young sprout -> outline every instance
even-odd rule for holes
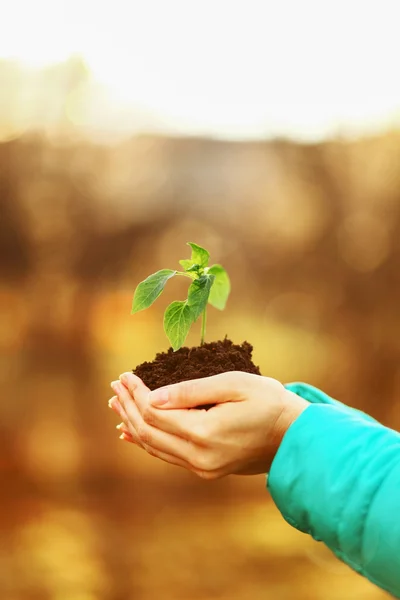
[[[206,312],[208,303],[220,310],[224,310],[230,291],[230,281],[227,273],[221,265],[217,264],[209,267],[209,252],[196,244],[189,242],[192,252],[190,259],[185,259],[178,261],[184,270],[182,271],[163,269],[149,276],[137,286],[134,295],[131,314],[134,314],[151,306],[156,299],[160,296],[168,280],[177,275],[188,277],[191,281],[188,291],[188,296],[186,300],[172,302],[167,308],[164,315],[164,330],[174,351],[182,347],[185,341],[191,326],[200,316],[202,317],[201,332],[201,345],[204,344],[206,325]]]

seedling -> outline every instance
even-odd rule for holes
[[[189,242],[188,244],[192,250],[191,258],[180,260],[179,264],[183,267],[183,271],[163,269],[149,276],[137,286],[134,295],[131,314],[134,314],[151,306],[161,294],[168,280],[177,275],[184,276],[191,280],[186,300],[172,302],[167,308],[164,315],[164,330],[174,351],[182,347],[185,341],[191,326],[201,315],[201,346],[204,342],[206,327],[207,307],[208,303],[220,310],[224,310],[230,291],[230,281],[227,273],[221,265],[217,264],[209,267],[209,252],[196,244]]]

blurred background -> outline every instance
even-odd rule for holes
[[[209,310],[208,341],[228,336],[238,343],[249,340],[262,373],[285,381],[304,380],[356,407],[364,409],[391,427],[400,428],[400,369],[400,81],[397,75],[400,50],[398,1],[277,2],[246,0],[161,1],[15,0],[3,8],[0,29],[0,370],[3,394],[0,410],[0,595],[3,600],[245,600],[271,599],[378,600],[387,596],[334,559],[326,549],[286,525],[268,497],[264,477],[234,478],[208,483],[118,441],[115,416],[107,407],[110,381],[169,346],[162,329],[162,313],[170,300],[182,298],[186,289],[176,280],[152,309],[130,317],[131,298],[136,284],[157,268],[176,268],[178,259],[188,256],[187,240],[209,248],[214,262],[221,262],[231,275],[233,290],[225,313]],[[197,345],[200,333],[195,327],[188,341]]]

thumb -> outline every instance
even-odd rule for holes
[[[149,396],[149,401],[154,407],[161,408],[175,409],[192,408],[199,406],[210,405],[232,401],[238,401],[243,399],[242,389],[243,385],[243,379],[249,376],[249,374],[238,372],[228,372],[209,377],[185,381],[160,388],[151,392]]]

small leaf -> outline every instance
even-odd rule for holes
[[[194,263],[193,262],[192,260],[188,259],[181,259],[183,260],[179,260],[179,263],[183,268],[186,271],[192,267]]]
[[[137,286],[134,296],[132,306],[131,314],[134,314],[151,306],[155,300],[159,297],[163,290],[167,281],[176,274],[176,270],[164,269],[149,276]]]
[[[168,306],[164,315],[164,329],[174,351],[178,350],[184,343],[190,328],[193,322],[193,314],[191,309],[189,306],[187,301],[175,301]]]
[[[193,265],[186,269],[186,271],[190,273],[191,272],[198,272],[201,268],[202,267],[198,264],[193,264]]]
[[[201,267],[205,267],[208,265],[209,257],[209,252],[203,248],[194,243],[189,242],[188,244],[192,249],[192,254],[191,258],[192,264],[198,263]]]
[[[225,308],[226,304],[231,288],[230,280],[228,275],[224,268],[220,265],[216,264],[211,267],[207,273],[212,274],[216,277],[212,286],[209,297],[209,303],[217,309],[222,310]]]
[[[193,281],[189,288],[188,295],[188,302],[193,314],[193,320],[196,321],[207,305],[210,292],[214,279],[214,275],[204,275]]]

